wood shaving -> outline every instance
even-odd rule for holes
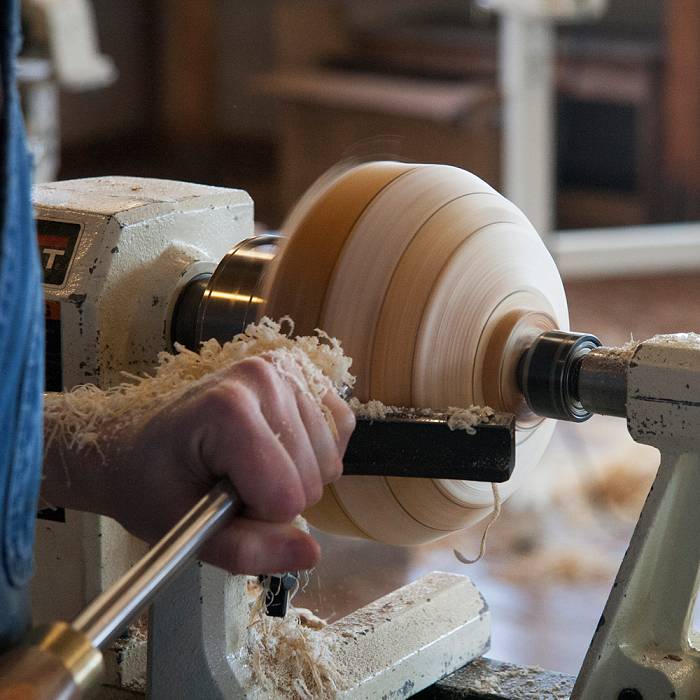
[[[370,400],[364,403],[355,397],[352,397],[348,402],[356,417],[369,420],[384,420],[387,416],[400,410],[398,407],[387,405],[378,400]]]
[[[357,417],[368,420],[384,420],[394,415],[406,416],[427,417],[433,415],[435,410],[430,408],[402,407],[387,404],[375,399],[363,402],[353,396],[348,403]],[[489,407],[471,405],[467,408],[457,407],[450,407],[445,411],[441,411],[447,418],[448,427],[452,430],[463,430],[472,435],[476,433],[476,426],[482,423],[487,422],[495,415],[495,411]]]
[[[486,551],[487,536],[491,528],[500,517],[502,510],[502,502],[497,484],[491,483],[494,499],[494,508],[485,527],[480,541],[479,552],[475,558],[468,558],[457,549],[453,549],[454,556],[462,563],[467,565],[476,563],[482,559]]]
[[[106,428],[114,432],[146,422],[166,406],[182,398],[198,386],[231,368],[236,362],[252,356],[262,356],[270,360],[280,373],[296,381],[296,375],[289,372],[289,361],[293,362],[300,368],[306,384],[302,388],[319,401],[332,385],[338,390],[344,386],[352,387],[356,379],[350,374],[351,358],[345,356],[339,341],[316,329],[316,335],[293,337],[294,324],[287,316],[278,323],[265,317],[258,323],[249,325],[245,331],[222,345],[215,338],[204,342],[198,354],[177,344],[175,354],[163,352],[158,355],[158,365],[153,375],[136,376],[124,372],[127,382],[105,390],[91,384],[78,386],[70,392],[45,394],[45,424],[50,427],[46,437],[47,449],[58,436],[66,448],[77,451],[91,445],[99,450],[99,438]]]
[[[468,408],[448,407],[448,427],[452,430],[463,430],[472,435],[476,433],[475,426],[488,421],[495,415],[495,411],[491,408],[472,405]],[[496,497],[497,491],[494,484],[495,501],[499,499]]]
[[[261,617],[249,627],[247,640],[248,660],[252,673],[251,681],[264,697],[305,698],[335,698],[340,686],[340,675],[335,664],[332,645],[318,634],[319,626],[307,626],[306,619],[298,610],[292,608],[284,618]]]
[[[246,640],[245,660],[250,670],[249,684],[265,697],[275,697],[313,699],[335,698],[341,685],[341,678],[335,662],[333,643],[326,637],[320,637],[319,632],[326,627],[326,622],[304,608],[290,607],[284,619],[266,616],[264,603],[270,592],[265,583],[258,586],[258,592],[252,605]]]

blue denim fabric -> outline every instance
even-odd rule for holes
[[[2,89],[2,119],[0,124],[0,160],[3,169],[0,178],[0,604],[0,648],[13,644],[25,632],[29,619],[27,585],[32,573],[34,526],[42,457],[42,397],[44,378],[43,339],[43,308],[40,267],[30,198],[31,184],[31,164],[26,145],[20,104],[15,79],[15,59],[20,43],[20,0],[0,0],[0,54]]]

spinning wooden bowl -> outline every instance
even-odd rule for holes
[[[517,414],[517,464],[512,478],[499,488],[506,499],[537,465],[553,431],[554,421],[535,417],[526,407],[516,381],[516,365],[529,342],[545,330],[568,329],[567,305],[558,270],[536,231],[518,208],[473,174],[451,166],[375,162],[360,165],[316,184],[292,212],[284,228],[287,239],[267,275],[264,313],[275,319],[287,314],[295,320],[297,333],[308,334],[318,327],[341,340],[357,378],[355,395],[363,401],[371,398],[395,405],[440,408],[477,404]],[[491,511],[493,499],[490,484],[461,481],[363,477],[345,477],[325,489],[324,499],[305,514],[311,524],[325,531],[403,545],[432,541],[477,522]]]

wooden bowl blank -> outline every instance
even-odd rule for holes
[[[451,166],[376,162],[363,164],[325,180],[310,191],[291,214],[283,230],[288,239],[267,277],[265,314],[274,318],[287,314],[295,320],[297,333],[309,333],[318,326],[341,340],[358,379],[354,394],[362,400],[377,399],[390,404],[440,408],[478,404],[518,414],[516,469],[512,479],[499,487],[505,500],[536,467],[551,436],[554,422],[535,418],[528,412],[517,386],[515,374],[518,359],[531,338],[550,328],[569,329],[565,294],[556,266],[535,230],[520,210],[473,174]],[[493,500],[490,484],[458,481],[364,477],[345,477],[325,490],[324,499],[305,514],[311,525],[330,532],[407,545],[430,541],[476,523],[491,511]]]

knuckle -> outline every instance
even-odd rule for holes
[[[288,396],[291,392],[290,388],[270,362],[260,357],[254,357],[243,360],[243,375],[248,388],[257,394],[266,405],[279,409],[283,407]]]
[[[256,356],[243,359],[237,363],[236,368],[237,372],[244,375],[257,383],[274,383],[276,376],[276,372],[271,363],[261,357]]]
[[[239,415],[248,403],[252,400],[252,396],[248,390],[239,383],[230,381],[222,383],[216,387],[206,392],[205,396],[203,397],[204,409],[206,413],[216,420],[226,420],[234,416]]]

